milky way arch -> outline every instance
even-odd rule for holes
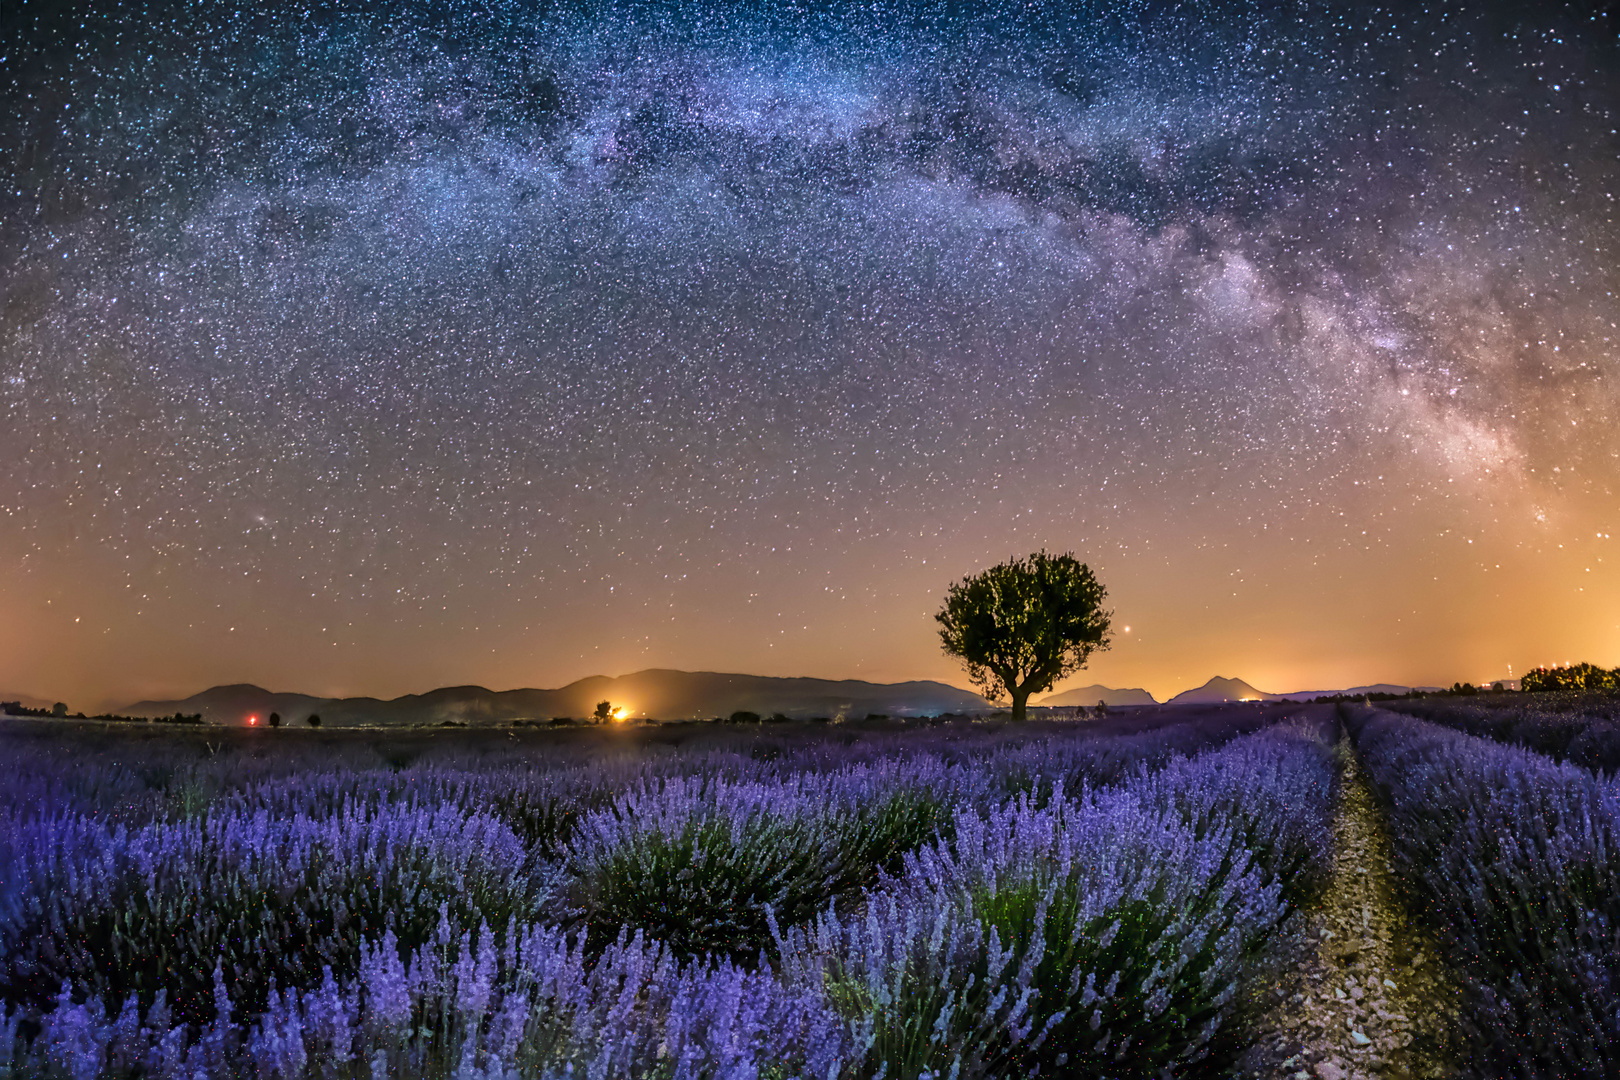
[[[281,679],[312,669],[386,691],[449,636],[477,635],[487,679],[515,683],[648,659],[770,665],[748,641],[768,639],[817,673],[849,673],[874,652],[894,675],[936,663],[920,617],[944,577],[1037,544],[1090,551],[1147,610],[1211,609],[1197,581],[1249,572],[1269,544],[1383,551],[1415,581],[1459,539],[1494,535],[1525,558],[1602,534],[1615,509],[1614,33],[1610,22],[1570,13],[1409,13],[1368,7],[1101,5],[1086,9],[829,6],[768,13],[704,4],[611,7],[175,5],[167,15],[100,2],[83,18],[21,12],[9,58],[0,207],[0,399],[11,435],[0,447],[14,598],[61,631],[56,654],[93,656],[155,617],[175,633],[236,670],[274,641]],[[890,622],[848,615],[850,601],[904,608],[908,640],[892,645]],[[105,630],[93,649],[59,615],[70,606]],[[1173,569],[1161,596],[1140,553],[1155,545]],[[611,644],[596,656],[557,636],[566,624]],[[727,645],[706,659],[689,645],[695,627]],[[1299,609],[1286,588],[1266,603],[1279,619]]]

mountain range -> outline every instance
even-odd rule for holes
[[[862,718],[870,714],[903,716],[987,712],[991,707],[983,697],[939,682],[923,681],[883,684],[854,680],[829,680],[651,669],[619,677],[591,676],[559,688],[493,691],[477,686],[449,687],[387,700],[369,697],[325,698],[295,693],[277,693],[249,684],[218,686],[181,700],[141,701],[117,710],[122,715],[149,716],[201,713],[206,723],[236,724],[277,711],[287,723],[301,723],[313,712],[327,726],[433,724],[449,721],[470,724],[559,717],[587,718],[604,699],[630,716],[666,719],[725,717],[736,711],[783,714],[798,719],[820,716]]]
[[[781,713],[793,718],[892,716],[985,713],[996,707],[979,695],[936,681],[889,683],[650,669],[619,677],[591,676],[558,688],[493,691],[477,686],[448,687],[387,700],[369,697],[330,698],[297,693],[274,692],[249,684],[221,685],[180,700],[144,700],[113,711],[121,715],[154,716],[201,713],[207,723],[236,724],[277,711],[288,723],[301,723],[315,713],[329,726],[499,723],[519,719],[590,716],[599,701],[607,701],[630,716],[663,719],[725,717],[734,712]],[[1303,701],[1322,696],[1407,692],[1408,687],[1390,684],[1280,693],[1259,690],[1243,680],[1216,676],[1203,685],[1172,696],[1166,704],[1204,704],[1246,700]],[[1160,704],[1144,688],[1117,689],[1095,684],[1052,695],[1037,703],[1044,706],[1091,706],[1102,700],[1111,707]],[[23,694],[0,700],[38,701]]]
[[[1375,684],[1335,690],[1308,690],[1279,693],[1260,691],[1242,679],[1216,676],[1201,686],[1180,693],[1167,700],[1166,704],[1204,704],[1251,700],[1270,701],[1309,701],[1315,698],[1341,695],[1354,696],[1369,694],[1403,694],[1415,689],[1433,692],[1439,687],[1410,687],[1393,684]],[[1099,699],[1111,706],[1129,704],[1157,704],[1156,700],[1144,690],[1115,690],[1095,685],[1065,692],[1042,700],[1040,705],[1094,705]],[[1108,695],[1119,695],[1118,701]]]

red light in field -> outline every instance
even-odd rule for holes
[[[258,720],[257,716],[249,716],[248,719],[248,724],[251,726],[256,726]]]

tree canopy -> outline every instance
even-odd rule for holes
[[[1043,550],[1026,558],[1015,559],[967,577],[949,587],[943,608],[936,616],[945,652],[966,662],[968,678],[989,698],[998,698],[1003,690],[1011,700],[1014,720],[1024,720],[1029,696],[1050,689],[1056,681],[1081,669],[1093,652],[1109,648],[1111,613],[1101,608],[1107,592],[1087,566],[1070,554],[1050,555]]]
[[[1521,680],[1521,689],[1530,692],[1557,690],[1574,691],[1599,691],[1620,689],[1620,667],[1611,671],[1586,662],[1559,668],[1538,668],[1525,673]]]

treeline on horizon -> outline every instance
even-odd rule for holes
[[[1528,692],[1551,691],[1609,691],[1620,690],[1620,667],[1605,669],[1587,662],[1562,667],[1539,668],[1527,673],[1521,680],[1521,688]]]
[[[131,723],[157,723],[199,725],[204,723],[202,713],[186,714],[178,712],[171,715],[152,717],[103,714],[87,716],[83,711],[70,715],[65,704],[58,702],[50,709],[38,709],[25,707],[18,701],[0,702],[0,712],[7,716],[38,718],[88,720]]]

